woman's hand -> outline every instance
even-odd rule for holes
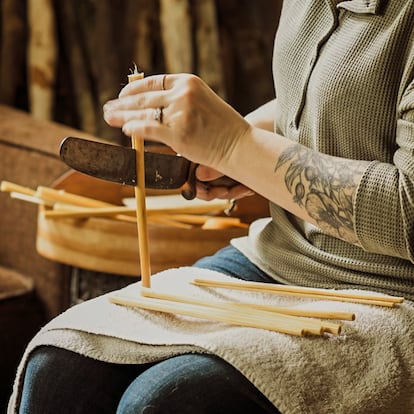
[[[231,157],[234,148],[250,128],[249,123],[230,106],[217,95],[197,76],[188,74],[172,74],[170,75],[156,75],[131,82],[121,90],[118,99],[112,100],[104,105],[104,118],[109,125],[116,127],[122,127],[124,133],[129,136],[134,135],[161,142],[169,146],[178,153],[195,162],[220,170],[222,165],[226,164]],[[162,108],[162,116],[157,118],[156,114],[160,115],[159,108]]]
[[[252,190],[243,185],[238,183],[229,187],[215,185],[214,180],[221,178],[223,174],[209,167],[199,165],[196,170],[196,175],[197,181],[196,183],[197,197],[207,201],[218,198],[219,199],[239,199],[256,194]]]

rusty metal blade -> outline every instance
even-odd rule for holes
[[[133,149],[116,145],[107,144],[95,141],[74,137],[66,137],[62,142],[60,148],[60,158],[70,167],[78,171],[94,177],[127,185],[135,186],[137,181],[136,178],[136,155]],[[184,185],[188,177],[190,165],[190,161],[182,157],[175,155],[146,151],[144,156],[145,160],[145,182],[147,188],[160,189],[177,189]]]

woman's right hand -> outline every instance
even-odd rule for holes
[[[219,169],[225,169],[231,157],[234,148],[250,129],[250,124],[236,111],[215,93],[199,77],[189,74],[171,74],[167,75],[155,75],[134,81],[126,85],[120,93],[118,98],[107,102],[104,106],[104,117],[107,123],[114,127],[122,127],[124,133],[129,136],[144,137],[148,139],[164,143],[191,161]]]

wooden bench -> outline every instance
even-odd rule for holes
[[[58,153],[61,140],[66,136],[71,135],[94,138],[82,132],[56,123],[37,120],[24,112],[0,105],[0,180],[6,180],[28,187],[35,188],[39,185],[49,186],[57,178],[70,169],[59,159]],[[63,267],[40,256],[36,250],[37,212],[37,206],[10,198],[9,194],[0,192],[0,266],[12,269],[33,279],[35,293],[45,310],[45,314],[48,319],[56,315],[66,308],[68,283],[65,277],[65,271]]]

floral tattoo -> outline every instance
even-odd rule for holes
[[[293,196],[293,201],[300,206],[305,208],[307,212],[318,224],[323,231],[357,245],[357,239],[353,227],[353,200],[357,185],[356,178],[361,175],[363,168],[360,161],[351,168],[349,162],[344,162],[337,158],[322,155],[298,144],[294,144],[282,153],[275,168],[276,173],[285,163],[287,167],[284,178],[287,189]]]

